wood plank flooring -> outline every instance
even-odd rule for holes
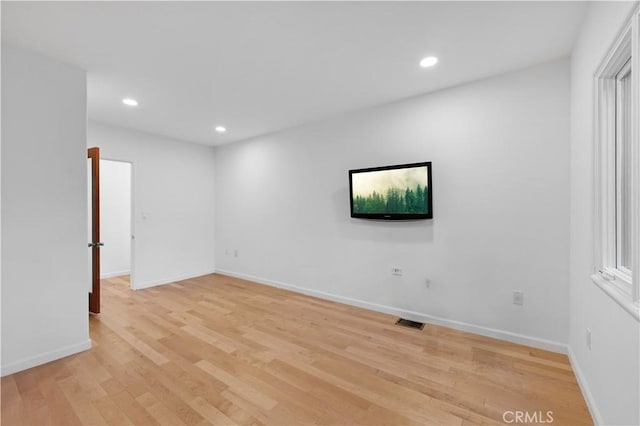
[[[428,324],[421,331],[394,325],[394,317],[215,274],[144,290],[133,291],[128,288],[128,276],[103,280],[102,314],[90,318],[92,350],[2,378],[2,425],[102,425],[233,425],[447,425],[502,424],[504,411],[524,411],[548,422],[546,413],[551,410],[554,425],[593,424],[566,356]]]

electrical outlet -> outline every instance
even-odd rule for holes
[[[234,249],[234,250],[233,254],[234,258],[238,258],[239,257],[239,253],[237,249]]]
[[[391,275],[396,276],[401,276],[403,275],[403,271],[402,268],[396,267],[392,267],[391,270]]]
[[[524,301],[524,293],[521,291],[513,291],[513,304],[518,305],[523,305]]]
[[[229,250],[227,247],[225,250],[225,255],[228,256],[229,254]]]
[[[586,330],[586,345],[589,350],[591,350],[592,346],[592,334],[590,329],[588,327]]]
[[[431,284],[431,279],[427,278],[425,280],[425,284],[426,288],[430,288]]]

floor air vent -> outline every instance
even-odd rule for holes
[[[396,322],[397,325],[400,325],[405,327],[417,329],[421,330],[423,329],[425,324],[423,323],[409,320],[400,318]]]

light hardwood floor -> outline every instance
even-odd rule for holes
[[[2,425],[50,424],[175,425],[189,424],[294,425],[320,424],[343,425],[429,425],[502,424],[504,411],[524,411],[544,417],[551,410],[554,425],[593,424],[566,356],[427,324],[422,331],[397,326],[392,316],[322,300],[216,274],[139,291],[129,290],[127,276],[103,280],[102,314],[90,318],[92,350],[2,378]]]

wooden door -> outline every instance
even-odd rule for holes
[[[99,178],[100,174],[99,170],[100,164],[100,152],[98,147],[88,148],[88,157],[91,161],[91,242],[88,244],[92,251],[92,259],[91,263],[92,269],[91,273],[92,285],[92,290],[89,294],[89,312],[96,314],[100,313],[100,249],[103,244],[100,241],[100,182]]]

